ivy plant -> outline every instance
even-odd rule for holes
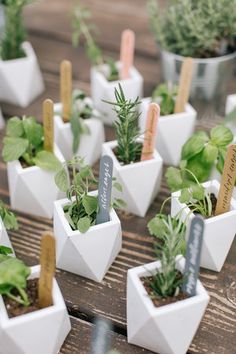
[[[152,101],[158,103],[160,106],[160,113],[162,116],[169,115],[174,113],[175,103],[175,99],[177,95],[178,91],[178,86],[174,85],[170,82],[162,84],[161,84],[157,86],[154,90],[152,94]]]
[[[43,169],[50,171],[56,171],[61,168],[61,163],[53,153],[44,150],[43,142],[44,140],[43,127],[41,124],[37,123],[35,117],[25,117],[25,116],[21,119],[18,117],[11,117],[7,123],[6,134],[3,140],[3,147],[2,154],[4,162],[9,162],[17,160],[21,160],[25,164],[28,166],[33,166],[35,165]]]
[[[12,230],[10,229],[17,230],[18,228],[18,224],[17,219],[14,213],[7,208],[3,202],[3,201],[0,200],[0,217],[2,220],[4,225],[7,230]]]

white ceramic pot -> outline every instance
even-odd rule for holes
[[[213,217],[211,217],[205,220],[205,225],[202,249],[201,259],[200,263],[201,267],[220,272],[228,254],[236,232],[236,202],[232,197],[231,202],[231,207],[229,212]],[[180,191],[172,193],[171,206],[171,215],[176,216],[182,209],[181,218],[182,221],[187,220],[187,228],[190,222],[194,217],[194,215],[186,205],[179,202],[178,197],[180,195]],[[213,193],[217,198],[220,185],[216,179],[202,184],[208,193]]]
[[[159,154],[155,149],[153,159],[134,163],[122,166],[117,159],[113,151],[113,150],[117,145],[117,141],[112,141],[103,144],[103,155],[109,155],[113,160],[113,175],[122,186],[123,188],[123,193],[113,189],[112,192],[113,197],[120,198],[126,202],[127,206],[121,209],[142,217],[144,217],[150,205],[155,198],[160,188],[162,176],[162,172],[163,160]]]
[[[158,121],[156,142],[156,146],[157,150],[162,157],[165,164],[171,165],[178,166],[181,158],[181,153],[182,147],[187,140],[193,133],[194,131],[197,113],[193,107],[188,103],[185,108],[185,112],[168,115],[164,116],[160,116]],[[140,111],[141,115],[139,120],[140,124],[141,131],[145,133],[146,125],[146,120],[148,108],[151,102],[151,98],[149,97],[143,99],[140,107]]]
[[[131,69],[131,78],[128,79],[109,82],[101,71],[107,73],[109,67],[105,64],[99,67],[92,67],[91,72],[91,93],[95,108],[103,114],[101,118],[106,125],[112,125],[116,119],[116,114],[113,109],[113,106],[102,101],[103,100],[114,102],[115,98],[114,92],[115,88],[118,88],[118,83],[120,83],[127,99],[135,100],[137,97],[142,98],[143,96],[143,78],[139,72],[133,66]],[[120,63],[117,63],[119,69],[120,67]]]
[[[3,246],[11,248],[13,251],[13,248],[10,241],[7,231],[1,218],[0,216],[0,246]]]
[[[0,340],[1,344],[0,349],[0,354],[40,354],[44,353],[51,354],[57,354],[71,328],[71,326],[65,303],[57,283],[54,278],[53,285],[53,305],[51,306],[37,311],[12,318],[9,318],[2,298],[0,295]],[[39,277],[40,267],[36,266],[31,268],[31,274],[29,278],[33,279],[34,278]]]
[[[54,205],[54,234],[57,240],[56,245],[56,257],[57,267],[84,277],[100,282],[102,281],[105,275],[121,249],[122,243],[122,237],[120,221],[114,209],[111,209],[110,214],[110,221],[102,224],[94,225],[84,234],[79,231],[73,231],[70,226],[64,214],[63,206],[69,203],[68,199],[63,199],[55,202]],[[94,195],[98,192],[93,192],[89,195]]]
[[[64,123],[62,117],[57,113],[61,113],[61,104],[55,104],[55,110],[56,114],[54,118],[54,124],[55,140],[66,160],[71,160],[74,155],[84,157],[85,164],[92,165],[99,159],[102,151],[102,145],[105,140],[105,134],[103,124],[99,119],[92,117],[88,119],[84,120],[84,122],[87,126],[90,132],[89,134],[85,134],[81,135],[79,147],[76,154],[73,154],[72,146],[73,144],[73,137],[70,122]]]
[[[227,96],[226,102],[225,113],[226,115],[230,113],[235,107],[236,109],[236,94],[232,94],[232,95]],[[235,138],[236,134],[236,122],[227,122],[227,127],[231,129],[234,135]]]
[[[36,166],[23,168],[19,160],[7,163],[8,179],[11,207],[25,213],[33,214],[41,217],[52,218],[53,214],[53,205],[54,201],[63,197],[64,197],[65,193],[60,192],[56,185],[54,180],[55,172],[46,171]],[[65,161],[59,149],[55,145],[54,150],[55,154],[62,163]]]
[[[127,281],[127,314],[128,342],[160,354],[184,354],[186,353],[197,330],[205,311],[209,301],[209,296],[199,280],[197,282],[196,295],[186,299],[160,307],[155,307],[140,279],[141,277],[150,276],[150,272],[153,273],[162,267],[160,261],[156,261],[145,265],[133,268],[128,270]],[[183,257],[177,257],[176,264],[177,269],[183,272],[185,261]]]
[[[38,63],[37,58],[33,49],[29,42],[24,42],[22,45],[27,57],[5,61],[0,60],[0,101],[2,101],[23,107],[27,106],[38,96],[42,93],[44,89],[44,85],[42,77]]]

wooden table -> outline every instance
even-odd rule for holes
[[[162,202],[169,194],[163,177],[161,191],[152,205],[145,218],[139,218],[129,214],[119,213],[123,230],[123,247],[121,252],[107,274],[103,282],[99,284],[81,277],[62,271],[58,270],[56,275],[71,316],[72,329],[61,350],[61,354],[89,353],[90,342],[93,325],[92,321],[96,315],[110,319],[114,326],[112,333],[112,348],[118,350],[122,353],[149,353],[151,352],[126,343],[126,277],[127,269],[155,260],[153,249],[153,239],[149,235],[146,227],[147,221],[151,219],[159,209]],[[74,87],[83,89],[89,94],[89,73],[90,65],[85,56],[83,47],[76,49],[72,48],[71,43],[70,15],[74,2],[70,0],[45,0],[29,6],[25,11],[25,19],[29,33],[29,39],[35,48],[43,74],[46,86],[45,93],[26,109],[22,109],[6,104],[2,104],[3,111],[6,116],[27,114],[35,115],[40,121],[41,117],[41,104],[44,98],[52,98],[56,103],[59,99],[59,65],[62,59],[67,58],[73,62],[73,81]],[[155,44],[149,30],[144,0],[122,0],[118,1],[100,0],[84,0],[83,3],[90,7],[94,15],[94,21],[98,26],[102,34],[98,41],[105,53],[118,59],[120,35],[121,31],[127,26],[135,30],[137,36],[135,64],[145,78],[145,94],[149,96],[153,88],[160,80],[160,65]],[[234,242],[223,269],[220,274],[205,270],[201,270],[201,280],[211,296],[211,300],[203,320],[190,348],[188,353],[229,354],[235,353],[236,343],[235,327],[236,321],[235,275],[236,267],[236,242]],[[17,255],[30,265],[38,264],[39,256],[40,238],[43,231],[52,229],[52,221],[24,214],[17,212],[20,228],[18,232],[10,232],[10,237]],[[215,103],[204,104],[196,102],[197,110],[204,116],[199,122],[198,128],[210,129],[219,119],[215,117]],[[7,180],[6,165],[0,160],[0,197],[9,205],[9,194]],[[106,127],[106,140],[114,139],[114,132],[112,128]],[[230,85],[230,92],[236,91],[236,80],[234,76]],[[1,132],[0,141],[2,146],[3,131]],[[219,112],[223,113],[224,107],[220,106]],[[94,169],[98,172],[98,163]]]

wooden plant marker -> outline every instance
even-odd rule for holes
[[[71,62],[67,60],[63,60],[61,63],[60,68],[60,92],[62,108],[62,117],[64,122],[68,122],[70,118],[71,111],[72,97],[71,98],[72,92],[72,67]]]
[[[135,33],[131,30],[127,29],[122,32],[121,42],[120,59],[121,64],[120,79],[126,79],[130,78],[130,69],[132,68],[134,59],[135,36]]]
[[[176,99],[174,113],[179,113],[184,112],[186,103],[188,102],[189,98],[192,77],[193,71],[193,59],[190,57],[186,57],[188,58],[185,58],[181,68],[180,79],[179,85],[178,92]]]
[[[215,215],[219,215],[227,212],[230,210],[230,206],[231,198],[233,193],[233,189],[235,184],[236,176],[236,144],[233,144],[228,147],[224,165],[224,167],[221,179],[220,186],[219,194],[218,195],[216,208]]]
[[[39,307],[44,308],[52,305],[53,302],[52,297],[53,279],[55,272],[55,239],[51,232],[46,232],[42,234],[41,245],[41,249],[40,262],[41,268],[39,282]]]
[[[54,104],[52,100],[48,99],[46,99],[43,103],[43,116],[44,136],[44,148],[46,151],[53,152],[54,148]]]
[[[155,145],[155,140],[157,131],[157,127],[158,119],[160,115],[160,109],[159,105],[155,103],[151,103],[148,110],[146,124],[146,128],[143,146],[142,148],[141,161],[149,160],[153,158],[153,153]]]

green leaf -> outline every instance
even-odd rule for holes
[[[204,182],[209,179],[210,173],[211,175],[212,164],[207,164],[205,160],[203,158],[203,151],[198,155],[194,156],[193,158],[188,161],[187,168],[188,169],[194,174],[200,183]]]
[[[26,150],[28,146],[28,142],[26,139],[14,137],[5,137],[3,140],[3,149],[2,153],[3,159],[5,162],[9,162],[17,160],[23,155]]]
[[[113,204],[114,208],[118,208],[117,209],[126,207],[127,205],[127,203],[123,200],[119,198],[115,198],[113,202]]]
[[[84,207],[86,212],[89,216],[95,212],[97,211],[98,204],[98,200],[97,197],[93,196],[85,195],[82,199],[82,203]]]
[[[48,171],[59,171],[57,170],[61,169],[62,165],[61,163],[53,153],[46,151],[39,151],[34,159],[35,165],[36,165],[41,168]]]
[[[18,224],[15,214],[9,211],[6,211],[4,214],[4,216],[2,218],[4,225],[7,230],[18,230],[19,227]]]
[[[6,134],[10,137],[21,137],[24,133],[24,131],[22,121],[19,117],[12,117],[12,119],[11,117],[7,123],[6,132]]]
[[[62,167],[56,174],[54,178],[57,186],[62,192],[66,192],[68,190],[69,186],[69,181],[68,172],[66,168],[64,167]]]
[[[204,161],[208,164],[214,164],[215,160],[216,161],[218,154],[218,148],[214,145],[213,145],[209,142],[205,147],[203,150],[203,152],[202,157]]]
[[[34,145],[36,147],[41,145],[43,141],[43,127],[41,124],[37,123],[34,117],[24,117],[22,122],[23,124],[26,136],[30,144]]]
[[[206,133],[202,131],[201,131],[192,135],[183,146],[182,149],[181,156],[181,160],[188,160],[202,151],[205,145],[209,140],[209,139]]]
[[[210,135],[212,144],[218,146],[218,147],[222,147],[226,146],[232,142],[233,140],[233,134],[230,129],[222,125],[217,125],[217,126],[211,129]]]
[[[181,173],[182,172],[178,169],[173,167],[169,167],[166,172],[165,176],[167,180],[167,184],[170,189],[173,192],[182,189],[183,185],[183,179]]]
[[[86,216],[82,218],[78,221],[77,226],[78,230],[82,233],[86,233],[90,227],[91,226],[91,222],[89,217]]]
[[[181,194],[179,198],[180,203],[183,203],[188,204],[190,202],[191,198],[191,193],[188,188],[185,188],[181,190]]]
[[[4,255],[13,254],[13,252],[11,248],[7,247],[2,245],[2,247],[0,244],[0,254]]]
[[[123,189],[122,185],[118,182],[114,182],[112,185],[112,187],[119,191],[120,192],[124,191],[123,190]]]
[[[192,194],[193,198],[197,200],[204,200],[205,196],[205,191],[203,186],[201,185],[199,185],[195,184],[191,186]]]
[[[162,236],[167,230],[166,224],[163,222],[167,219],[165,215],[159,214],[158,214],[152,219],[151,219],[147,225],[148,229],[150,234],[157,237],[162,237]]]

